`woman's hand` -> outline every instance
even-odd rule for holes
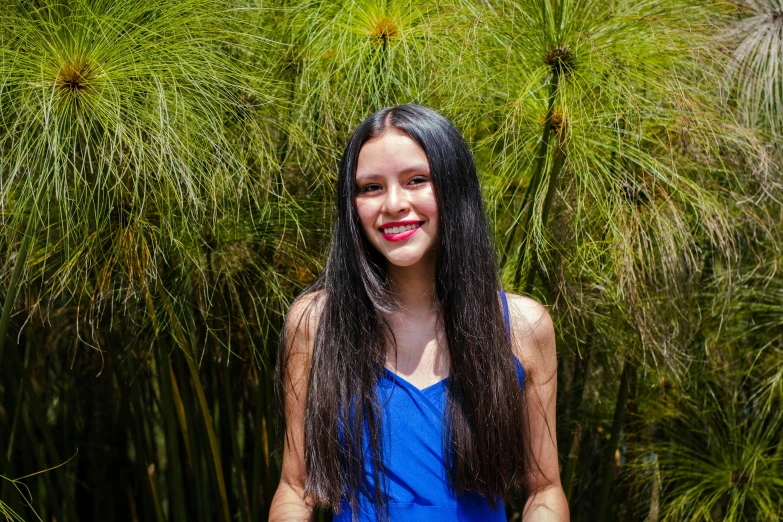
[[[281,479],[272,501],[269,519],[270,522],[310,522],[313,518],[314,510],[304,501],[304,487],[300,484],[292,483],[285,480]]]

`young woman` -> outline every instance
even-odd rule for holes
[[[570,518],[559,478],[555,428],[556,364],[554,331],[550,317],[541,305],[526,297],[502,293],[475,166],[461,134],[446,118],[425,107],[405,105],[378,111],[366,119],[352,135],[339,167],[336,224],[325,272],[294,302],[287,316],[278,362],[277,394],[284,417],[284,447],[282,477],[271,506],[271,522],[311,520],[316,505],[333,507],[336,521],[478,521],[505,520],[504,503],[518,488],[525,492],[524,521],[561,521]]]

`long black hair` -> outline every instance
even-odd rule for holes
[[[375,387],[385,364],[391,330],[383,316],[399,309],[389,290],[385,259],[365,238],[355,204],[355,177],[360,149],[369,140],[391,129],[406,134],[426,152],[438,209],[438,227],[435,289],[441,312],[440,320],[445,336],[450,364],[444,432],[450,485],[456,493],[477,492],[487,497],[494,507],[497,498],[523,486],[530,462],[523,396],[518,383],[511,342],[507,335],[498,295],[499,277],[474,161],[462,135],[448,119],[428,108],[410,104],[380,110],[363,121],[351,136],[339,166],[336,221],[325,271],[302,295],[318,294],[321,305],[310,364],[304,423],[305,494],[319,505],[328,505],[338,512],[342,498],[347,498],[356,514],[360,495],[369,494],[364,461],[372,458],[377,509],[385,519],[388,515],[381,447],[382,411]],[[278,402],[282,412],[283,380],[287,367],[284,333],[278,362]],[[370,450],[365,456],[365,443]]]

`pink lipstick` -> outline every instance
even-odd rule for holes
[[[424,223],[421,221],[410,220],[408,221],[392,222],[385,224],[379,229],[384,239],[395,242],[404,240],[409,238],[419,230]]]

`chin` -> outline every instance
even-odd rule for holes
[[[406,255],[399,255],[402,253],[396,253],[397,255],[393,253],[388,253],[384,256],[389,264],[399,267],[409,267],[421,263],[428,262],[429,256],[424,253],[415,253],[417,254],[410,253]]]
[[[407,258],[403,259],[387,258],[388,263],[398,267],[409,267],[414,265],[420,261],[422,257],[417,257],[419,258],[411,259]]]

